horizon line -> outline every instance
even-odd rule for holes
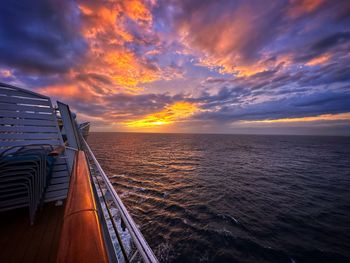
[[[150,132],[122,131],[90,131],[90,133],[122,133],[143,134],[173,134],[194,135],[233,135],[254,136],[305,136],[312,137],[310,136],[321,137],[350,137],[350,135],[345,135],[337,134],[339,135],[325,134],[285,134],[271,133],[273,134],[263,133],[211,133],[191,132]]]

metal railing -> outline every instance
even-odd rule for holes
[[[123,222],[128,230],[135,245],[137,249],[137,251],[140,255],[143,261],[147,263],[157,263],[158,261],[150,247],[132,218],[112,185],[109,180],[93,153],[87,142],[82,138],[81,139],[83,143],[83,147],[87,152],[88,158],[92,160],[102,179],[107,191],[110,193],[113,202],[120,213],[121,218]],[[126,262],[131,260],[135,257],[135,253],[131,259],[125,259]],[[120,244],[121,248],[124,244]],[[113,220],[113,218],[110,219]]]

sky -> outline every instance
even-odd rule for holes
[[[216,133],[350,135],[350,0],[283,0],[257,1],[245,0],[174,0],[160,1],[118,0],[98,1],[38,0],[28,1],[2,0],[0,4],[0,81],[38,92],[69,104],[81,121],[91,121],[92,131]]]

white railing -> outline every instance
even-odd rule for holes
[[[90,156],[99,172],[104,183],[111,196],[114,203],[120,212],[121,217],[126,226],[130,233],[134,243],[136,246],[138,251],[142,258],[144,262],[149,263],[157,263],[158,261],[150,247],[132,218],[112,185],[109,180],[93,153],[88,144],[83,138],[81,138],[83,143],[88,153],[86,153]]]

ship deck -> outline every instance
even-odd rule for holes
[[[4,263],[11,262],[55,262],[57,254],[59,241],[63,220],[64,210],[64,206],[55,206],[54,203],[46,203],[37,213],[35,222],[33,226],[30,226],[28,212],[28,208],[17,209],[0,213],[0,262]]]

